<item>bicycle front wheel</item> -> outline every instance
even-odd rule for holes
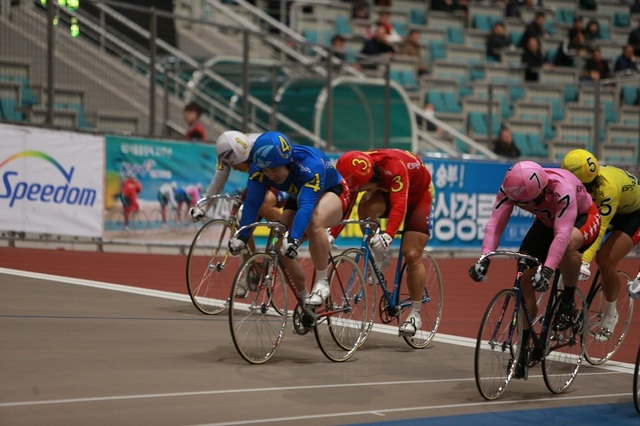
[[[495,400],[503,394],[513,374],[520,349],[518,342],[522,332],[522,312],[518,310],[518,318],[514,318],[517,298],[514,290],[506,289],[497,293],[488,305],[479,330],[476,344],[474,368],[476,386],[482,397],[488,400]]]
[[[616,306],[619,318],[615,328],[607,340],[604,339],[598,334],[606,305],[606,301],[602,290],[601,283],[597,283],[597,290],[594,295],[593,299],[589,302],[589,329],[585,353],[585,357],[590,364],[597,365],[603,364],[613,357],[621,345],[628,331],[629,326],[631,322],[633,310],[633,299],[630,298],[626,289],[626,284],[629,280],[629,276],[624,271],[618,271],[619,283],[619,292]]]
[[[230,223],[219,219],[208,222],[196,233],[189,250],[186,268],[186,276],[188,292],[195,307],[204,314],[215,315],[226,309],[229,290],[239,264],[238,258],[231,257],[228,251],[228,241],[232,233]]]
[[[588,324],[587,307],[586,301],[581,291],[576,289],[574,298],[575,308],[575,315],[568,328],[560,331],[556,325],[559,307],[561,302],[561,296],[556,300],[547,335],[545,350],[546,355],[542,362],[544,383],[552,393],[562,393],[570,387],[576,377],[584,355],[587,337]]]
[[[269,360],[276,352],[283,338],[287,317],[287,295],[282,271],[280,267],[275,265],[275,261],[273,257],[265,253],[257,253],[247,259],[237,272],[231,291],[229,307],[229,324],[233,342],[239,354],[248,362],[252,364],[262,364]],[[239,287],[242,287],[243,297],[236,296]],[[282,307],[281,313],[274,306]]]
[[[368,305],[366,315],[366,325],[364,334],[361,340],[360,346],[363,346],[368,338],[372,329],[375,319],[375,314],[377,307],[378,300],[376,295],[377,291],[378,280],[371,265],[365,265],[365,256],[362,250],[356,248],[352,248],[344,251],[341,255],[350,257],[358,266],[366,280],[366,284],[363,290],[364,295],[357,296],[360,299],[366,297]]]
[[[347,361],[355,352],[360,344],[368,325],[368,312],[367,295],[361,270],[351,257],[344,255],[334,256],[329,266],[329,284],[331,292],[324,305],[316,311],[317,316],[316,325],[314,329],[317,342],[324,355],[329,359],[335,362]]]
[[[640,378],[639,374],[640,366],[640,346],[639,346],[635,364],[633,384],[633,397],[635,408],[640,415]]]
[[[425,268],[427,280],[424,287],[422,299],[422,306],[420,312],[422,323],[421,329],[417,331],[414,336],[403,336],[404,340],[412,347],[418,349],[424,348],[430,344],[434,338],[441,321],[443,301],[443,285],[441,273],[436,260],[430,252],[424,249],[422,257],[422,262]],[[407,278],[406,264],[404,264],[401,273],[401,281],[400,288],[408,289]]]

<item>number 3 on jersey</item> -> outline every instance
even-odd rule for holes
[[[315,192],[316,192],[320,191],[321,187],[320,186],[320,178],[318,173],[315,173],[313,179],[310,181],[304,184],[304,186],[310,188]]]
[[[391,191],[393,192],[397,192],[401,191],[404,187],[404,185],[402,181],[402,177],[398,175],[397,175],[392,178],[392,182]]]

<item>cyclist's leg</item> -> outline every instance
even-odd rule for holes
[[[616,302],[620,291],[619,280],[617,272],[617,265],[633,248],[633,242],[630,236],[620,231],[613,231],[607,240],[599,249],[596,256],[596,263],[601,272],[602,290],[607,302]]]
[[[307,237],[309,241],[309,248],[310,254],[315,270],[315,283],[309,300],[310,304],[321,304],[324,299],[329,296],[329,287],[327,277],[327,268],[330,250],[329,244],[326,234],[326,228],[336,225],[343,218],[343,201],[339,195],[332,191],[328,191],[321,195],[319,199],[308,226],[306,232]]]
[[[377,190],[375,191],[369,191],[364,193],[358,206],[358,217],[361,219],[369,218],[375,220],[386,217],[388,216],[390,205],[387,195],[381,191]],[[373,251],[377,266],[383,272],[386,270],[390,262],[388,254],[384,254]]]
[[[595,241],[599,232],[600,224],[600,217],[599,212],[595,204],[592,204],[591,210],[587,213],[579,215],[573,227],[567,247],[559,264],[563,279],[564,287],[560,301],[560,305],[557,312],[556,325],[557,329],[561,331],[567,329],[572,325],[575,312],[575,290],[577,287],[582,259],[582,255]]]
[[[271,190],[267,190],[264,200],[259,212],[259,215],[269,221],[279,221],[282,213],[280,208],[284,206],[278,206],[278,201],[275,194]]]
[[[299,263],[294,259],[290,259],[284,255],[279,257],[283,262],[285,267],[288,271],[292,278],[293,282],[301,296],[303,298],[307,297],[308,291],[305,285],[305,275]],[[291,200],[291,202],[286,205],[284,210],[282,213],[280,221],[284,224],[290,227],[296,214],[297,206],[296,200]]]
[[[411,302],[411,308],[408,315],[400,326],[400,334],[406,333],[413,336],[422,326],[422,319],[420,313],[427,274],[422,258],[423,251],[429,239],[429,216],[431,209],[430,195],[428,191],[423,194],[413,194],[413,200],[407,208],[404,220],[404,232],[401,249],[407,269],[407,281]]]

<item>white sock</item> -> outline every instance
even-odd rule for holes
[[[321,281],[326,281],[327,279],[327,269],[325,269],[321,271],[320,270],[316,270],[316,282]]]
[[[608,316],[613,315],[614,312],[616,311],[617,301],[612,301],[614,302],[606,302],[606,305],[604,311],[604,316]]]
[[[412,308],[411,308],[413,312],[418,313],[419,313],[422,305],[422,301],[412,301],[411,304]]]

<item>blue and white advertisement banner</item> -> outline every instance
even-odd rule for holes
[[[101,237],[103,199],[104,141],[102,137],[62,131],[0,124],[0,230],[92,237]]]
[[[480,249],[486,225],[491,215],[494,202],[506,171],[514,163],[500,162],[422,158],[431,174],[436,191],[436,197],[432,217],[432,237],[427,245],[433,249]],[[532,223],[533,215],[516,207],[500,242],[500,248],[518,248],[522,240]]]

